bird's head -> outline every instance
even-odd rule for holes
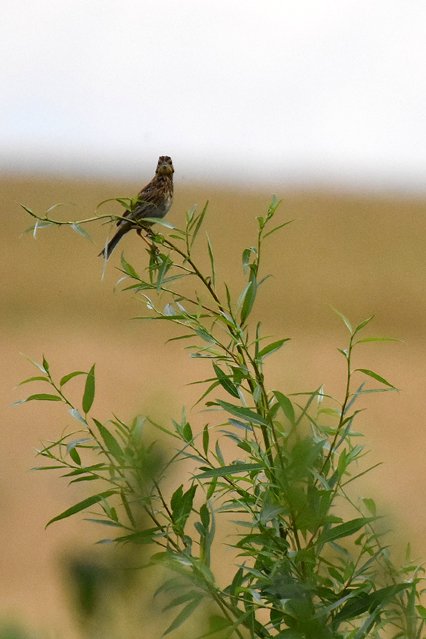
[[[157,175],[166,176],[171,176],[174,172],[174,170],[171,158],[168,156],[160,156],[158,162],[156,172]]]

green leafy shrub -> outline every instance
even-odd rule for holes
[[[200,238],[207,209],[188,211],[184,230],[161,221],[167,231],[149,236],[149,264],[141,271],[121,257],[121,282],[126,290],[146,300],[147,320],[159,320],[177,325],[181,332],[175,339],[181,339],[193,357],[211,362],[211,375],[195,382],[205,384],[199,401],[209,409],[210,423],[193,425],[184,414],[169,427],[155,423],[148,417],[137,417],[129,424],[116,417],[103,424],[92,414],[95,395],[95,365],[88,371],[73,371],[56,380],[45,357],[38,365],[39,374],[24,381],[48,384],[50,393],[34,393],[22,401],[61,401],[75,419],[78,428],[45,445],[38,453],[45,461],[40,470],[59,470],[71,482],[87,482],[88,496],[51,519],[50,524],[88,510],[91,521],[109,527],[109,540],[119,544],[142,544],[151,549],[149,563],[171,570],[159,591],[170,596],[166,608],[176,608],[176,615],[164,634],[171,633],[190,618],[203,601],[213,608],[208,625],[198,636],[245,637],[267,639],[358,639],[374,637],[421,639],[426,613],[420,602],[422,569],[407,557],[406,565],[396,568],[377,528],[376,505],[372,499],[356,499],[347,487],[367,471],[358,465],[365,452],[353,427],[360,414],[359,401],[366,393],[395,390],[392,384],[370,368],[353,368],[353,352],[361,344],[391,339],[363,336],[371,317],[354,326],[339,312],[348,333],[347,345],[340,349],[345,372],[345,391],[342,399],[327,396],[322,387],[310,391],[290,394],[269,387],[264,371],[265,360],[285,347],[287,337],[271,341],[263,335],[261,323],[250,325],[258,290],[268,279],[261,273],[262,251],[266,239],[289,223],[275,223],[279,202],[273,199],[265,215],[257,218],[257,237],[254,245],[242,250],[243,289],[235,296],[228,285],[217,281],[214,252],[208,237],[206,245],[209,267],[206,273],[193,256],[194,242]],[[211,557],[217,554],[217,528],[230,520],[239,533],[227,539],[234,556],[233,576],[225,587],[218,585]],[[165,458],[143,434],[146,423],[170,437],[177,450]],[[35,228],[67,224],[80,234],[87,223],[117,216],[99,215],[76,222],[62,222],[24,208],[37,220]],[[67,395],[67,384],[76,376],[84,381],[81,404],[76,406]],[[191,465],[184,482],[173,485],[173,466],[184,460]]]

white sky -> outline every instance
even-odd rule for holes
[[[159,154],[171,155],[181,180],[223,179],[252,183],[266,179],[270,184],[298,182],[426,191],[426,1],[420,0],[31,0],[2,0],[0,28],[0,170],[54,171],[136,178],[151,172]]]

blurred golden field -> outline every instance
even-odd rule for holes
[[[40,361],[43,352],[58,376],[76,369],[88,370],[95,361],[97,366],[96,414],[103,420],[115,413],[125,420],[144,412],[165,424],[180,413],[182,405],[192,406],[195,390],[186,385],[202,374],[200,362],[192,361],[180,342],[165,343],[172,328],[130,319],[145,312],[144,306],[130,294],[114,289],[121,250],[135,267],[142,269],[147,259],[144,243],[133,233],[127,235],[111,259],[103,281],[100,252],[109,228],[92,225],[94,245],[66,228],[41,230],[36,241],[23,231],[33,223],[16,202],[21,202],[40,212],[57,201],[68,204],[56,214],[63,219],[90,217],[97,202],[110,197],[134,195],[142,184],[77,180],[2,178],[1,185],[2,253],[2,365],[1,404],[3,409],[0,490],[1,524],[0,619],[11,619],[39,629],[60,628],[59,637],[73,636],[75,630],[59,568],[64,551],[81,547],[90,550],[100,531],[78,517],[43,529],[50,518],[84,495],[81,486],[68,487],[52,474],[31,472],[39,442],[59,435],[70,419],[57,405],[34,403],[12,408],[12,402],[28,393],[30,387],[13,388],[23,379],[37,373],[22,354]],[[374,497],[388,517],[392,543],[397,547],[411,539],[416,557],[425,556],[426,510],[424,496],[426,427],[423,406],[426,378],[426,200],[319,192],[275,191],[282,200],[278,222],[291,219],[295,222],[270,238],[263,269],[274,274],[259,295],[256,317],[261,319],[268,334],[293,340],[269,361],[267,385],[287,392],[316,389],[322,382],[329,393],[343,392],[344,361],[335,348],[345,346],[346,329],[330,308],[331,304],[355,322],[376,315],[368,334],[401,337],[402,343],[360,346],[355,365],[378,371],[402,391],[398,393],[372,394],[358,423],[370,452],[368,465],[383,460],[383,465],[361,481],[365,495]],[[182,225],[186,208],[210,200],[206,225],[219,263],[218,272],[236,289],[242,284],[241,251],[255,241],[256,217],[266,211],[270,192],[222,190],[210,185],[181,186],[177,182],[175,203],[167,219],[178,226]],[[196,425],[200,413],[194,408],[192,419]]]

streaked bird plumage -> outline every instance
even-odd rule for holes
[[[142,223],[145,218],[163,218],[167,213],[172,205],[173,197],[173,176],[174,170],[171,158],[168,156],[160,156],[158,162],[154,178],[139,192],[136,206],[131,210],[126,211],[124,214],[125,219],[121,219],[117,223],[118,230],[99,255],[108,259],[121,238],[132,229],[136,229],[139,235],[144,228],[149,229],[153,222]]]

